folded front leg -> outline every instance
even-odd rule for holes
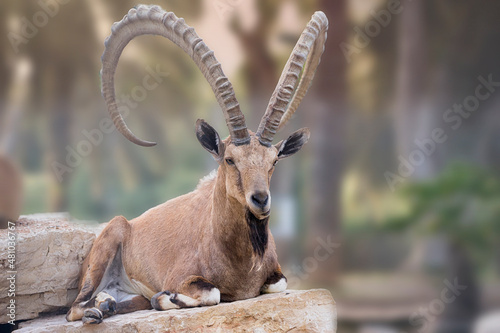
[[[287,288],[287,281],[286,277],[282,274],[281,269],[278,265],[278,268],[269,276],[264,284],[261,289],[262,294],[263,293],[275,293],[285,291]]]
[[[182,283],[180,288],[175,291],[165,290],[154,295],[150,302],[155,310],[163,310],[183,308],[203,306],[215,305],[220,303],[220,291],[211,282],[200,276],[190,276]]]

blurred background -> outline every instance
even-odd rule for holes
[[[311,89],[287,127],[276,138],[276,143],[301,126],[311,128],[311,141],[301,152],[279,164],[272,181],[273,209],[271,227],[276,240],[280,259],[291,288],[330,288],[337,303],[339,332],[469,332],[479,317],[500,309],[500,77],[500,2],[492,0],[335,0],[149,0],[185,19],[213,50],[233,84],[249,127],[255,131],[289,54],[314,10],[324,10],[330,21],[326,49]],[[194,124],[197,118],[207,119],[224,137],[228,134],[224,119],[208,84],[190,58],[173,44],[159,37],[145,36],[133,41],[124,51],[116,75],[117,96],[126,113],[127,124],[141,138],[160,143],[152,149],[133,145],[108,126],[108,117],[100,91],[100,57],[112,23],[121,19],[136,2],[128,0],[56,0],[22,1],[9,0],[0,2],[0,214],[4,220],[31,213],[67,211],[77,219],[104,222],[119,214],[131,219],[153,206],[194,189],[199,179],[218,166],[195,139]]]

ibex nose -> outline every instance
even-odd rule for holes
[[[262,209],[263,208],[267,205],[269,198],[268,194],[265,192],[255,192],[251,197],[251,199],[254,204]]]

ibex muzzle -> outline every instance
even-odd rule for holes
[[[222,141],[216,130],[203,120],[196,122],[196,135],[201,145],[212,155],[219,165],[216,173],[211,177],[203,179],[194,191],[166,202],[129,221],[122,217],[116,217],[109,223],[96,240],[88,257],[84,262],[79,294],[67,315],[68,320],[81,320],[85,323],[100,323],[105,316],[152,308],[159,310],[209,305],[254,297],[262,293],[280,292],[286,289],[287,283],[277,259],[274,240],[269,230],[268,222],[271,209],[270,180],[277,162],[297,152],[309,140],[309,129],[300,129],[278,143],[272,144],[275,134],[294,113],[310,84],[324,48],[328,22],[323,12],[316,12],[300,37],[287,63],[256,133],[249,131],[232,87],[215,56],[193,29],[172,13],[155,6],[141,5],[133,9],[119,22],[113,25],[111,35],[105,42],[106,47],[102,59],[102,93],[113,121],[118,129],[127,139],[141,146],[151,146],[156,144],[139,139],[129,130],[117,108],[114,89],[114,74],[121,52],[130,40],[144,34],[161,35],[172,41],[187,53],[199,68],[209,83],[223,112],[230,135]]]

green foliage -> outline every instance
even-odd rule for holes
[[[430,234],[442,234],[448,236],[452,242],[464,247],[474,259],[480,262],[490,259],[500,237],[500,179],[495,175],[479,168],[465,165],[454,165],[445,171],[442,175],[431,181],[411,184],[403,188],[400,193],[411,202],[408,214],[391,219],[384,228],[392,230],[398,230],[413,228],[423,233]]]

